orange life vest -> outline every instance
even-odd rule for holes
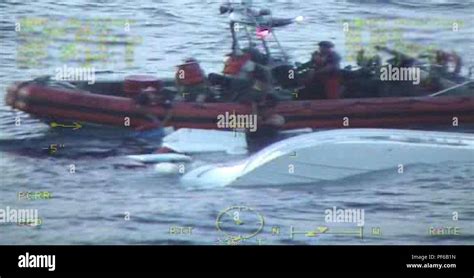
[[[184,64],[178,66],[178,68],[175,76],[176,80],[176,82],[180,85],[189,86],[196,85],[204,83],[205,79],[204,73],[203,72],[198,62],[192,61],[194,62],[188,62]]]
[[[231,75],[235,75],[239,74],[244,65],[251,59],[251,55],[247,53],[248,54],[245,54],[240,56],[236,56],[232,55],[226,60],[224,68],[224,74]]]

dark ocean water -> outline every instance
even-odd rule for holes
[[[37,208],[43,221],[41,226],[29,227],[6,224],[0,225],[0,244],[216,244],[224,235],[216,229],[216,220],[221,212],[231,206],[248,206],[265,218],[264,231],[246,243],[279,244],[474,244],[474,164],[414,165],[406,168],[402,175],[390,169],[341,180],[296,187],[214,188],[187,188],[174,176],[161,176],[151,167],[132,167],[121,155],[150,152],[160,144],[159,140],[141,140],[115,130],[83,129],[77,131],[51,130],[39,121],[5,106],[2,101],[0,108],[0,208]],[[7,85],[15,80],[24,80],[44,74],[53,74],[56,67],[91,65],[101,71],[111,71],[115,73],[98,75],[97,79],[118,77],[131,73],[148,73],[166,77],[173,76],[174,66],[189,56],[197,57],[208,72],[221,70],[223,55],[229,51],[230,43],[226,17],[218,16],[219,1],[180,0],[176,1],[71,1],[63,2],[40,0],[33,3],[7,0],[0,3],[0,37],[1,41],[0,94],[2,99]],[[467,64],[473,65],[474,29],[474,4],[470,1],[253,1],[256,5],[270,7],[276,16],[306,16],[306,21],[302,25],[286,27],[277,34],[295,61],[305,61],[319,40],[333,39],[343,57],[349,59],[352,52],[342,23],[370,19],[398,28],[381,34],[396,34],[385,39],[379,34],[378,39],[396,45],[396,38],[402,36],[407,43],[401,46],[408,50],[431,45],[461,53]],[[324,209],[335,207],[365,209],[365,223],[363,239],[357,233],[359,228],[352,224],[329,224],[331,231],[355,231],[348,235],[328,234],[311,238],[300,235],[290,238],[290,230],[306,231],[324,225]],[[24,191],[49,191],[53,196],[51,200],[19,201],[16,193]],[[15,31],[15,22],[26,24],[35,18],[43,21],[48,28],[29,30],[26,35]],[[458,236],[434,237],[429,235],[430,227],[459,227],[461,232]],[[196,156],[197,161],[223,161],[241,158],[222,154]],[[169,229],[174,226],[193,227],[192,235],[172,235]],[[43,150],[51,144],[65,145],[54,156]],[[280,227],[280,235],[271,235],[272,227]],[[382,236],[372,235],[372,228],[380,228]],[[74,174],[68,173],[71,163],[77,168]],[[453,31],[452,22],[460,23],[458,31]],[[453,222],[453,212],[458,212],[459,220]],[[127,21],[130,27],[127,32],[123,27]],[[18,116],[22,125],[14,125]],[[109,20],[108,24],[95,23]]]

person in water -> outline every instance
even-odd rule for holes
[[[252,110],[252,114],[258,115],[257,118],[258,125],[257,132],[250,132],[248,137],[255,138],[273,138],[273,134],[284,124],[284,118],[280,115],[270,112],[269,109],[275,107],[278,101],[272,93],[272,79],[270,71],[265,66],[268,61],[268,57],[260,52],[257,48],[250,47],[242,50],[238,50],[232,54],[226,62],[224,70],[224,76],[230,79],[230,90],[234,92],[235,98],[238,102],[251,104]]]
[[[329,41],[323,41],[318,44],[319,48],[319,51],[315,51],[312,55],[311,61],[305,64],[311,68],[308,73],[306,83],[307,89],[306,98],[315,98],[336,99],[340,98],[340,73],[339,75],[341,57],[339,55],[334,49],[334,44]]]
[[[247,139],[248,147],[250,152],[254,152],[259,150],[264,147],[275,142],[279,140],[278,134],[279,130],[283,127],[286,121],[284,117],[274,112],[273,109],[277,106],[278,100],[272,95],[267,95],[265,100],[260,101],[257,106],[258,113],[257,122],[257,128],[255,132],[247,131],[246,141]]]

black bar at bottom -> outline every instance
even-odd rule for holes
[[[172,271],[176,272],[189,271],[195,272],[200,271],[285,271],[338,272],[422,272],[426,271],[442,273],[453,272],[467,272],[472,270],[472,261],[468,262],[469,254],[473,254],[473,246],[0,246],[0,277],[3,273],[12,272],[48,272],[48,267],[19,267],[20,256],[33,255],[55,255],[55,269],[50,273],[67,272],[151,272]]]

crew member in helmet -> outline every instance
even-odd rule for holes
[[[312,55],[312,68],[309,72],[307,85],[313,89],[316,89],[316,95],[319,87],[322,90],[322,97],[328,99],[335,99],[340,98],[340,76],[339,72],[341,59],[338,53],[334,51],[334,44],[329,41],[321,41],[319,44],[319,51],[314,52]],[[317,97],[310,97],[311,98],[319,98]]]
[[[204,71],[200,66],[198,61],[193,58],[187,58],[183,64],[179,65],[175,75],[176,84],[179,91],[176,97],[179,99],[183,99],[189,101],[203,102],[210,99],[212,95],[209,89]]]
[[[246,51],[237,50],[229,56],[225,63],[224,69],[223,71],[224,75],[229,76],[236,78],[243,79],[251,79],[252,77],[251,75],[255,68],[256,64],[252,61],[252,57],[250,52]]]
[[[242,91],[249,91],[253,87],[254,83],[254,72],[256,68],[256,63],[252,59],[251,53],[247,51],[243,51],[239,49],[230,54],[227,59],[225,63],[223,72],[225,81],[227,79],[227,84],[226,88],[231,92],[234,98],[239,97]]]
[[[223,71],[225,79],[227,79],[227,87],[233,94],[235,99],[242,102],[253,102],[260,101],[265,94],[269,92],[271,85],[270,72],[265,68],[266,56],[262,54],[255,48],[247,48],[245,49],[236,51],[231,55],[229,57],[225,64],[224,71]]]

